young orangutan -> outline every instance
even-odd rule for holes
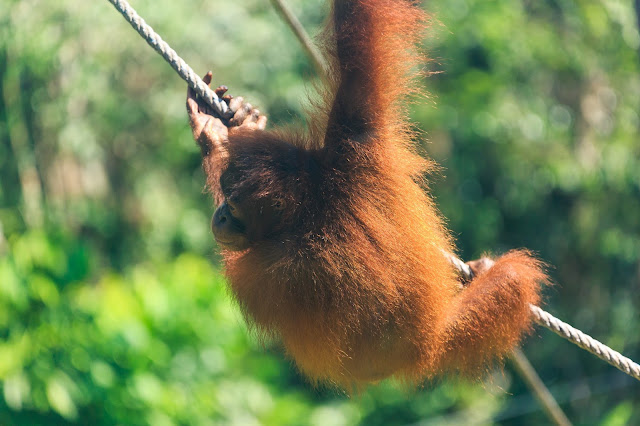
[[[248,322],[263,334],[280,339],[289,355],[308,379],[352,388],[391,376],[414,383],[447,371],[476,375],[492,360],[501,358],[513,348],[530,325],[529,304],[538,304],[540,286],[546,279],[539,262],[524,251],[513,251],[497,259],[490,269],[483,271],[490,262],[473,264],[479,275],[461,291],[455,271],[443,253],[454,251],[451,237],[425,188],[423,177],[434,165],[415,153],[405,102],[407,94],[416,91],[414,69],[424,58],[414,49],[425,24],[425,14],[413,0],[335,0],[327,41],[333,64],[325,108],[314,112],[309,135],[264,130],[266,118],[239,98],[225,97],[237,114],[227,125],[213,116],[208,106],[190,90],[186,103],[194,136],[201,147],[208,186],[218,206],[212,221],[213,232],[222,252],[231,289]]]

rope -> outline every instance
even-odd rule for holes
[[[511,354],[511,359],[515,368],[532,391],[534,396],[539,402],[551,420],[558,426],[571,426],[571,423],[549,390],[545,385],[525,355],[520,348],[515,348]]]
[[[294,33],[297,38],[311,60],[319,76],[324,79],[328,79],[327,66],[325,61],[298,19],[284,2],[283,0],[270,0],[274,8],[282,17]]]
[[[222,101],[202,80],[184,60],[145,22],[129,4],[126,0],[108,0],[124,17],[131,25],[147,42],[151,46],[164,58],[188,85],[210,105],[214,108],[215,112],[222,118],[230,118],[233,114],[230,110],[226,102]]]
[[[588,335],[555,317],[539,307],[531,304],[530,307],[534,321],[538,324],[545,327],[603,360],[627,374],[635,379],[640,380],[640,365]],[[474,277],[470,267],[455,256],[446,252],[445,254],[454,267],[462,274],[465,279],[470,280]]]
[[[598,357],[638,380],[640,380],[640,365],[632,360],[628,358],[579,330],[553,316],[547,312],[536,306],[532,305],[530,307],[536,323],[545,327]]]

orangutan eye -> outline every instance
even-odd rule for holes
[[[275,201],[274,199],[273,205],[274,209],[279,210],[284,210],[285,206],[285,205],[284,201],[280,199],[276,199]]]
[[[237,209],[236,205],[228,200],[227,199],[227,204],[229,212],[233,214],[234,213],[235,213]]]

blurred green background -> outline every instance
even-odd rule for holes
[[[249,334],[227,292],[209,226],[212,204],[204,189],[199,153],[190,135],[184,105],[186,84],[129,26],[107,1],[37,0],[0,0],[0,425],[58,424],[409,425],[485,424],[536,425],[549,423],[526,387],[508,364],[480,384],[445,380],[413,392],[391,383],[382,383],[353,398],[307,385],[275,345],[264,347]],[[414,120],[426,134],[424,147],[444,168],[432,183],[438,203],[456,236],[464,259],[526,245],[555,267],[550,271],[557,285],[547,291],[546,309],[632,358],[640,360],[640,55],[636,13],[632,0],[498,0],[430,0],[426,7],[437,16],[424,43],[431,55],[430,70],[439,72],[424,81],[431,95],[413,107]],[[300,126],[314,71],[296,40],[266,0],[202,1],[137,0],[132,6],[201,74],[212,68],[215,83],[225,84],[266,111],[273,125]],[[523,348],[570,418],[578,425],[640,425],[640,383],[544,329],[537,328]],[[316,33],[326,14],[326,2],[315,0],[288,1],[309,32]]]

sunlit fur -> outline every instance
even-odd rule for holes
[[[239,131],[229,136],[228,160],[243,176],[225,194],[236,199],[281,199],[286,205],[282,222],[272,233],[242,252],[222,251],[232,292],[249,323],[260,333],[281,340],[288,355],[311,381],[329,383],[351,389],[391,376],[413,384],[447,371],[475,376],[491,361],[509,353],[529,326],[529,303],[539,303],[539,288],[545,277],[538,262],[523,251],[511,253],[497,260],[495,266],[460,292],[456,274],[441,251],[454,251],[451,238],[422,180],[434,165],[416,153],[406,111],[407,95],[416,92],[415,77],[424,57],[415,50],[427,18],[417,3],[404,0],[337,0],[325,39],[333,60],[325,107],[313,112],[309,135],[294,135],[282,132]],[[219,182],[221,162],[214,149],[204,157],[209,186],[218,202],[223,199]]]

